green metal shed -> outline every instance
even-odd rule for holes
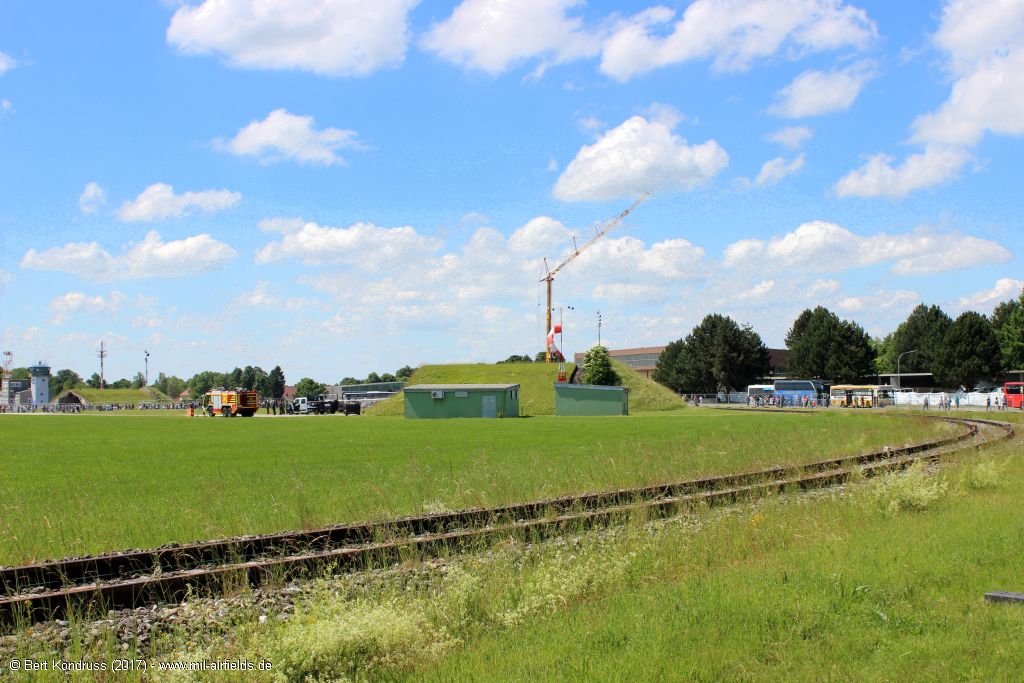
[[[628,391],[626,387],[562,383],[556,383],[554,387],[555,391],[555,414],[559,416],[590,416],[613,415],[628,415]]]
[[[519,417],[519,384],[422,384],[404,388],[404,413],[406,418],[421,419]]]

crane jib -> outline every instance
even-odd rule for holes
[[[575,235],[573,238],[574,252],[543,277],[539,282],[546,282],[547,297],[546,324],[545,333],[552,329],[552,282],[556,274],[575,259],[584,251],[612,229],[634,209],[645,200],[649,198],[651,193],[647,192],[634,201],[629,207],[616,216],[606,221],[606,225],[597,231],[595,235],[581,247],[576,246]],[[546,345],[545,354],[545,361],[550,363],[551,359],[550,347]],[[547,261],[545,257],[544,262],[547,269]]]

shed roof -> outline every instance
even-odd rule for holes
[[[413,391],[459,390],[463,391],[484,390],[507,390],[519,388],[520,384],[421,384],[404,388],[406,392]]]
[[[600,385],[560,382],[556,382],[554,386],[557,388],[571,388],[587,390],[609,391],[624,392],[628,392],[628,387],[620,386],[612,386]]]

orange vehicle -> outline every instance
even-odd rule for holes
[[[1022,399],[1024,399],[1024,382],[1006,382],[1004,385],[1004,394],[1007,407],[1015,409],[1021,409],[1024,405],[1022,405]]]
[[[204,395],[203,405],[208,415],[213,416],[219,414],[225,417],[234,417],[240,415],[246,417],[252,417],[259,409],[259,396],[257,392],[252,390],[241,390],[213,389]]]

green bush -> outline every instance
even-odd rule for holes
[[[948,484],[944,477],[930,476],[923,461],[917,461],[903,472],[886,476],[872,487],[872,496],[876,504],[888,512],[893,514],[903,511],[923,511],[947,494]]]

